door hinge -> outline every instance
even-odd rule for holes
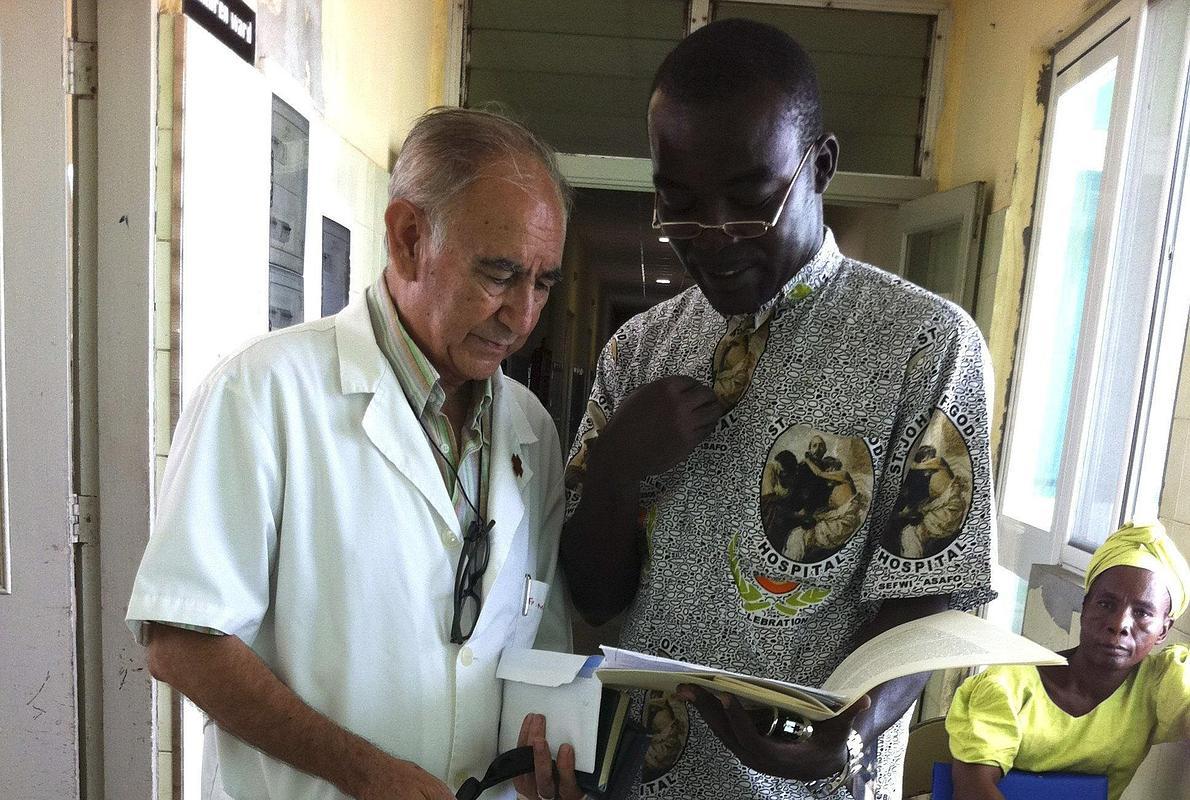
[[[64,56],[64,81],[67,94],[82,97],[94,96],[97,91],[97,44],[93,42],[85,42],[66,38]]]
[[[96,544],[99,522],[99,505],[97,497],[73,494],[70,499],[71,542],[78,544]]]

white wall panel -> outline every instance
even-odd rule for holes
[[[188,22],[186,36],[185,120],[183,154],[182,242],[182,395],[183,404],[212,367],[250,337],[268,332],[268,246],[271,130],[271,95],[264,77],[195,24]]]

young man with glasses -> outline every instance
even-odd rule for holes
[[[150,670],[194,701],[214,720],[219,770],[202,781],[214,798],[446,800],[471,776],[482,776],[497,752],[502,690],[495,668],[506,645],[569,649],[569,626],[560,589],[550,594],[563,509],[561,452],[553,421],[529,390],[501,376],[499,363],[525,343],[560,272],[569,196],[550,151],[527,130],[494,114],[456,109],[431,112],[413,126],[394,167],[385,219],[389,262],[382,276],[340,314],[263,337],[225,360],[190,399],[180,420],[160,497],[156,530],[142,562],[128,610],[129,625],[148,642]],[[560,786],[555,787],[540,717],[530,715],[521,740],[534,745],[538,780],[522,777],[518,785],[538,796],[577,800],[573,749],[559,748]]]
[[[986,349],[971,319],[957,307],[897,277],[842,256],[823,224],[822,196],[837,166],[838,142],[823,130],[816,78],[806,53],[783,33],[762,24],[728,19],[710,24],[678,44],[657,72],[648,114],[656,193],[653,227],[667,238],[697,286],[631,320],[614,335],[600,358],[589,409],[572,456],[562,559],[576,607],[596,624],[627,610],[621,642],[625,647],[757,675],[818,686],[857,644],[895,624],[950,607],[971,608],[989,599],[992,519]],[[734,699],[686,686],[676,695],[698,708],[681,726],[686,740],[645,776],[641,797],[693,800],[728,797],[898,797],[907,711],[924,686],[925,675],[886,683],[844,715],[806,731],[769,713],[745,711]],[[929,446],[946,459],[957,479],[929,558],[902,553],[901,496],[914,453]]]

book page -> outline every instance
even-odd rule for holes
[[[886,681],[916,673],[943,669],[994,664],[1064,664],[1065,659],[1044,647],[971,614],[957,611],[947,611],[898,626],[868,641],[845,659],[825,682],[823,688],[846,696],[849,704],[866,692]]]
[[[709,678],[732,678],[739,682],[768,689],[781,695],[806,698],[809,702],[821,704],[825,707],[838,708],[844,699],[842,695],[815,687],[804,686],[771,678],[748,675],[607,646],[600,646],[605,656],[602,665],[595,675],[608,683],[607,675],[612,671],[630,670],[639,675],[650,673],[678,676],[673,678],[654,678],[654,682],[661,681],[671,687],[683,682],[682,676],[699,675]],[[639,688],[661,688],[657,686],[637,684]]]
[[[810,695],[798,695],[775,690],[750,682],[723,675],[689,672],[617,669],[602,669],[596,673],[604,685],[611,687],[646,689],[672,693],[680,684],[689,684],[702,687],[715,692],[732,694],[752,705],[780,708],[814,721],[828,718],[837,713],[838,701],[829,707]]]
[[[956,611],[947,611],[900,625],[870,640],[844,659],[820,689],[759,676],[752,676],[606,646],[601,647],[606,657],[595,675],[607,685],[671,691],[680,683],[689,683],[732,694],[752,702],[797,712],[812,720],[825,719],[847,707],[863,694],[889,680],[920,672],[992,664],[1063,664],[1065,659],[1042,646],[973,615]]]

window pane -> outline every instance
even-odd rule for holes
[[[640,157],[649,157],[645,115],[653,75],[663,59],[684,35],[687,0],[603,0],[597,4],[584,0],[472,0],[469,30],[466,107],[482,107],[485,103],[498,102],[560,152]]]
[[[1114,58],[1065,91],[1058,99],[1040,223],[1029,314],[1015,409],[1013,443],[1005,489],[1004,510],[1007,515],[1039,529],[1051,529],[1059,467],[1062,457],[1088,276],[1092,252],[1117,64]]]
[[[825,127],[840,139],[839,170],[878,174],[917,175],[929,65],[934,15],[877,12],[866,10],[811,7],[743,2],[712,2],[713,18],[744,17],[772,25],[791,35],[807,50],[817,69],[821,92]]]

